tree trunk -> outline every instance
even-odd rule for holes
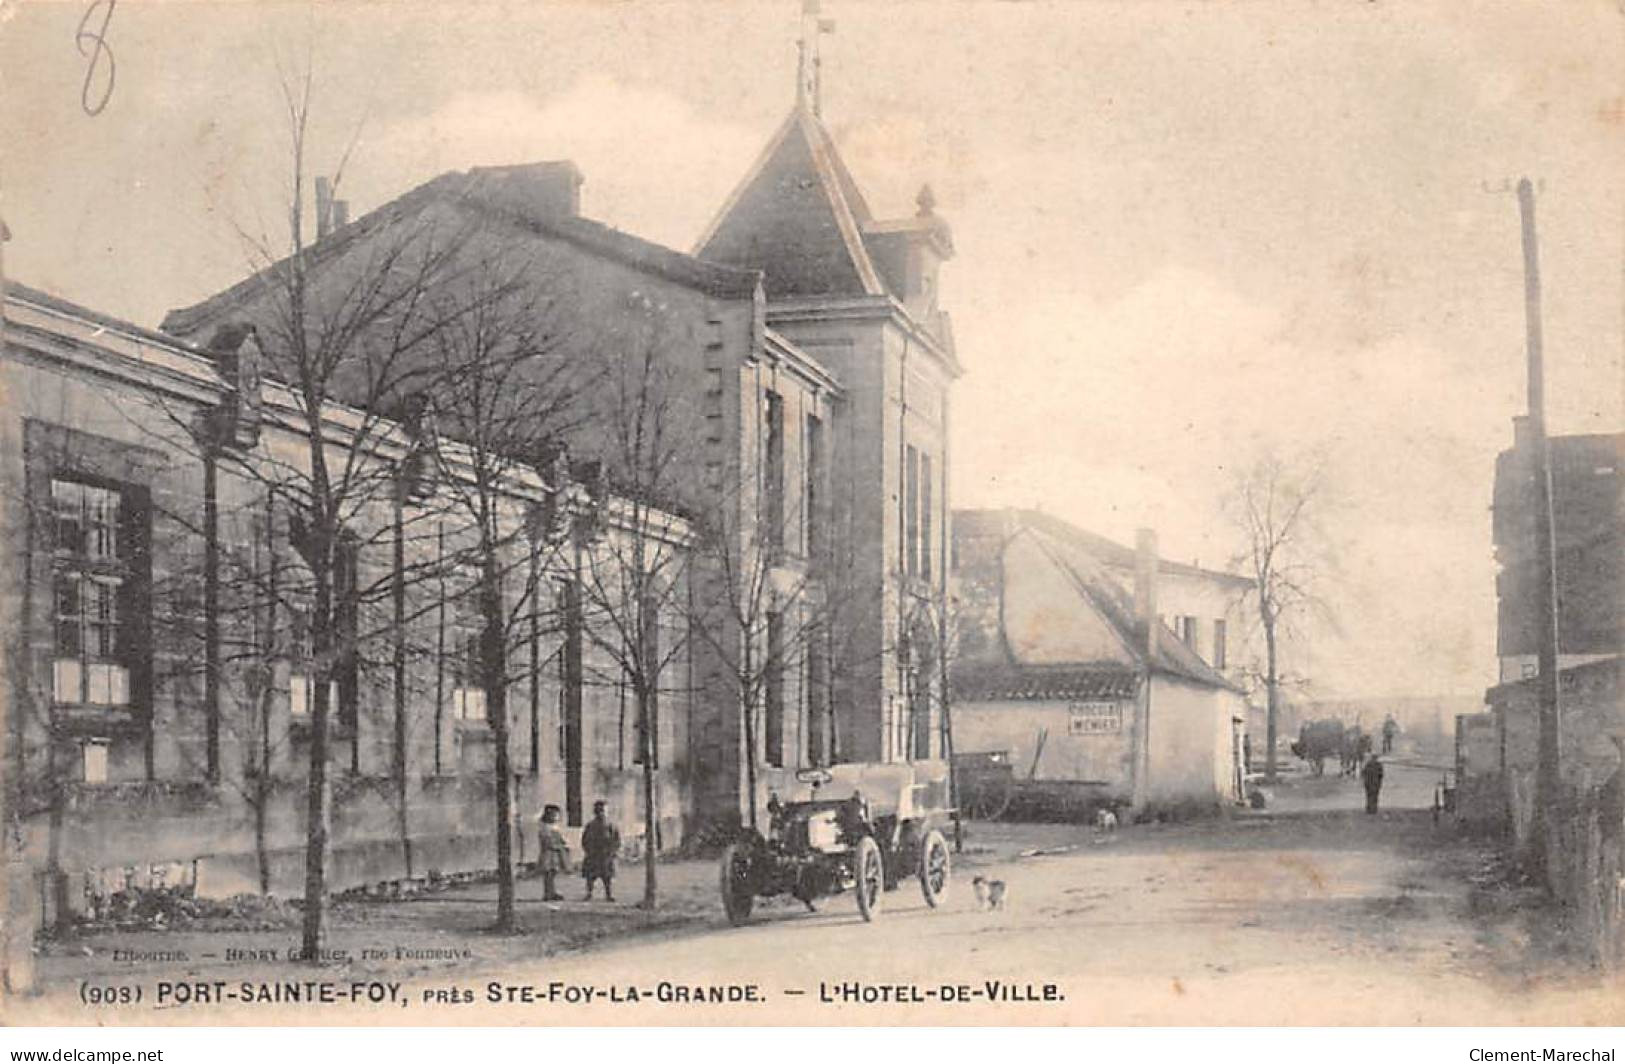
[[[205,443],[203,462],[204,484],[203,634],[204,652],[204,700],[206,727],[206,781],[212,785],[220,783],[220,684],[221,672],[220,649],[220,575],[219,516],[217,494],[217,460],[210,444]]]
[[[1266,694],[1267,700],[1265,778],[1272,783],[1277,780],[1277,745],[1279,710],[1279,691],[1276,630],[1273,620],[1266,620],[1264,627],[1267,654],[1266,665]]]
[[[943,756],[948,763],[949,807],[954,810],[954,853],[963,853],[963,839],[962,818],[959,813],[959,792],[957,772],[954,762],[954,747],[952,723],[949,644],[949,628],[945,605],[942,610],[944,619],[940,628],[938,661],[941,704],[941,744]]]
[[[262,897],[270,895],[270,862],[267,844],[267,815],[266,804],[269,788],[262,774],[256,783],[256,792],[254,798],[254,839],[257,867],[259,892]]]
[[[302,935],[302,959],[308,964],[319,964],[324,946],[326,903],[326,867],[329,845],[329,744],[330,702],[333,653],[331,568],[325,563],[331,556],[330,545],[321,545],[311,553],[320,555],[317,565],[312,566],[315,586],[312,633],[313,656],[316,663],[308,772],[304,909]]]
[[[483,565],[482,587],[483,613],[482,652],[488,723],[492,729],[494,742],[495,804],[498,900],[495,930],[507,933],[515,929],[515,889],[512,847],[513,823],[513,801],[509,722],[507,716],[507,652],[499,574],[494,550],[487,550]]]
[[[756,745],[753,708],[750,690],[752,686],[747,682],[742,682],[740,686],[741,706],[742,708],[747,781],[749,826],[754,829],[758,824],[757,799],[757,786]]]
[[[638,701],[644,792],[645,858],[643,909],[654,910],[658,900],[656,860],[658,853],[658,828],[654,760],[656,741],[651,724],[649,683],[639,683]]]
[[[393,655],[394,704],[393,737],[393,769],[397,790],[397,825],[405,876],[410,879],[414,872],[410,830],[409,807],[407,732],[407,664],[405,618],[406,611],[404,537],[402,506],[399,494],[405,489],[398,484],[393,535],[393,562],[392,585],[394,642]]]
[[[267,846],[267,803],[271,789],[270,780],[269,716],[271,699],[271,685],[268,671],[256,700],[258,705],[259,757],[254,773],[254,792],[251,800],[254,808],[254,840],[259,892],[262,897],[270,895],[270,861]]]

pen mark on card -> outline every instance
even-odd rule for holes
[[[107,42],[107,32],[117,0],[94,0],[84,12],[75,35],[75,42],[80,54],[88,60],[81,92],[81,104],[85,112],[93,117],[101,113],[111,98],[116,78],[116,64],[112,50]],[[100,27],[91,28],[99,13]]]

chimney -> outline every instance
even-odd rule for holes
[[[330,179],[324,176],[318,176],[315,180],[316,220],[316,235],[318,240],[324,238],[331,232],[334,204],[332,183]]]
[[[1527,415],[1515,415],[1513,419],[1513,446],[1515,450],[1522,451],[1526,450],[1532,442],[1530,420]]]
[[[536,190],[538,201],[537,206],[545,213],[551,215],[578,216],[580,212],[580,189],[584,179],[582,172],[569,159],[536,164]]]
[[[568,159],[519,165],[475,167],[469,171],[468,193],[491,204],[526,217],[539,218],[578,217],[580,212],[580,189],[584,179],[580,170]]]
[[[346,225],[349,220],[349,205],[347,200],[333,200],[332,205],[332,214],[331,229],[336,230]]]
[[[1157,573],[1158,561],[1156,532],[1152,529],[1142,528],[1136,531],[1135,603],[1137,610],[1136,636],[1141,640],[1141,650],[1146,656],[1147,663],[1154,661],[1158,620],[1157,605]]]

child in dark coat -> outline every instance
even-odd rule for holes
[[[620,848],[620,837],[618,831],[606,818],[606,802],[599,800],[594,803],[594,817],[583,830],[582,839],[583,854],[582,871],[586,884],[586,900],[592,900],[595,880],[602,880],[606,899],[613,902],[612,883],[615,873],[615,860]]]

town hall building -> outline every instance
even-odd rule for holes
[[[961,370],[936,280],[954,245],[927,187],[908,218],[875,217],[819,115],[815,27],[803,41],[796,104],[690,254],[663,247],[581,215],[582,173],[565,160],[448,172],[353,220],[330,197],[318,204],[314,238],[289,257],[147,329],[15,284],[7,292],[1,485],[11,499],[0,602],[10,639],[7,696],[13,777],[39,780],[30,854],[52,868],[46,906],[73,909],[138,866],[146,880],[181,877],[203,892],[297,892],[303,862],[301,785],[315,704],[331,707],[332,889],[492,867],[490,817],[495,731],[479,676],[480,630],[464,575],[443,564],[461,532],[430,511],[471,481],[466,441],[434,435],[433,396],[391,391],[388,405],[366,406],[368,373],[339,374],[316,419],[278,366],[311,337],[288,324],[286,279],[297,275],[303,312],[370,351],[374,338],[343,326],[372,269],[420,273],[423,305],[468,296],[468,277],[495,268],[567,359],[596,371],[556,435],[505,472],[497,508],[517,522],[508,549],[535,622],[512,629],[506,718],[516,824],[557,803],[570,830],[603,798],[630,842],[644,834],[644,780],[653,777],[656,844],[669,850],[705,828],[752,819],[799,768],[836,762],[938,759],[948,751],[942,681],[949,543],[949,395]],[[348,438],[370,441],[352,468],[377,494],[355,496],[333,593],[353,602],[335,658],[316,656],[298,595],[302,530],[268,469],[311,480],[300,454],[315,423],[337,455]],[[672,560],[649,620],[663,649],[647,710],[633,703],[622,660],[584,603],[594,566],[633,540]],[[630,380],[644,409],[657,408],[666,457],[625,448]],[[463,456],[425,481],[422,450],[431,442]],[[386,306],[368,327],[399,325]],[[244,597],[271,586],[265,610]]]

